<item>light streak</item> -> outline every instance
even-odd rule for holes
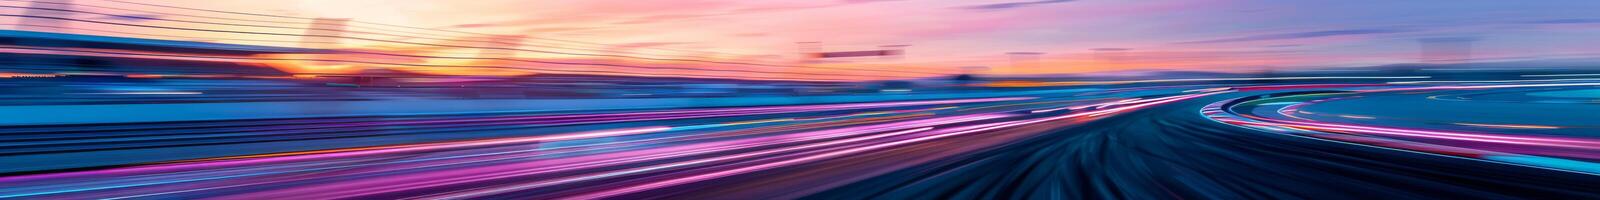
[[[205,94],[202,92],[174,91],[146,91],[144,92],[114,92],[92,93],[65,93],[68,94],[83,94],[106,95],[194,95]]]
[[[1465,123],[1452,123],[1459,125],[1481,127],[1497,128],[1520,129],[1558,129],[1563,128],[1558,126],[1532,125],[1503,124],[1487,124]]]
[[[1001,122],[957,128],[952,128],[948,131],[936,132],[934,135],[847,149],[780,161],[697,175],[608,190],[560,198],[563,199],[598,199],[631,193],[662,188],[670,186],[702,181],[757,171],[839,157],[874,150],[914,143],[998,129],[1032,124],[1049,121],[1088,116],[1096,116],[1132,110],[1141,108],[1216,94],[1221,92],[1199,94],[1182,95],[1151,99],[1145,103],[1109,109],[1037,119],[1019,121]]]
[[[1519,75],[1522,77],[1568,77],[1587,76],[1600,76],[1600,74],[1541,74],[1539,75]]]
[[[1569,152],[1575,150],[1590,152],[1600,149],[1600,140],[1581,138],[1492,134],[1397,128],[1316,122],[1308,120],[1302,121],[1282,120],[1229,112],[1222,105],[1236,100],[1216,102],[1202,109],[1201,114],[1206,118],[1226,124],[1313,139],[1355,144],[1381,148],[1466,158],[1562,171],[1591,174],[1600,174],[1600,163],[1490,151],[1459,147],[1439,145],[1416,141],[1389,139],[1389,137],[1408,138],[1418,138],[1480,144],[1495,144],[1507,146],[1484,146],[1513,150],[1518,153]],[[1553,128],[1548,126],[1473,124],[1505,128]],[[1567,155],[1592,155],[1592,153],[1566,154]]]

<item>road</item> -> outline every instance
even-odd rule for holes
[[[1204,104],[1228,98],[1218,96],[1126,114],[1067,129],[1018,145],[894,172],[808,197],[812,199],[895,199],[906,198],[929,199],[1308,199],[1517,199],[1522,198],[1589,199],[1599,197],[1593,186],[1600,182],[1595,176],[1407,152],[1263,133],[1235,127],[1220,126],[1196,113]]]
[[[1295,91],[1371,89],[1371,85],[1302,85],[1217,89],[1206,87],[1123,88],[1104,91],[1030,96],[865,103],[663,110],[547,115],[502,114],[389,119],[355,118],[31,127],[10,129],[2,162],[27,163],[0,179],[0,198],[87,199],[372,199],[418,198],[423,199],[628,199],[651,198],[688,199],[997,199],[1242,199],[1369,198],[1514,199],[1521,198],[1600,199],[1593,186],[1600,185],[1596,175],[1444,154],[1421,152],[1267,131],[1223,122],[1201,112],[1210,106],[1236,98]]]

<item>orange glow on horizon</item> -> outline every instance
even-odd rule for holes
[[[257,57],[269,59],[260,63],[285,72],[299,74],[355,74],[361,72],[365,68],[351,64],[317,61],[309,61],[321,59],[327,56],[318,54],[264,54]]]

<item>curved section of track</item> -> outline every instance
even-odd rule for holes
[[[1506,199],[1529,198],[1582,199],[1600,198],[1592,186],[1600,182],[1600,178],[1587,174],[1421,153],[1285,134],[1278,134],[1218,123],[1209,116],[1195,113],[1211,105],[1206,114],[1218,114],[1215,103],[1255,94],[1235,94],[1173,104],[1109,118],[1055,132],[1017,145],[943,160],[937,163],[910,168],[814,195],[812,199],[914,198],[919,199],[1305,199]]]

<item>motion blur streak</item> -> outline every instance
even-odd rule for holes
[[[1487,178],[1462,184],[1491,197],[1505,190],[1539,190],[1559,195],[1586,196],[1584,191],[1555,185],[1587,179],[1549,174],[1592,171],[1596,140],[1582,137],[1477,133],[1310,121],[1351,114],[1332,111],[1315,111],[1321,115],[1299,115],[1329,105],[1392,93],[1410,95],[1409,91],[1474,91],[1441,86],[1423,87],[1362,84],[1338,85],[1296,85],[1216,87],[1152,87],[1089,95],[1062,93],[1042,96],[674,110],[560,115],[417,117],[396,121],[295,124],[252,123],[264,130],[297,130],[296,126],[329,127],[376,126],[427,127],[432,124],[490,125],[569,124],[511,129],[540,132],[532,135],[328,149],[296,152],[270,152],[99,169],[73,170],[0,178],[0,197],[67,199],[183,198],[209,197],[243,199],[274,198],[315,199],[366,198],[421,199],[493,199],[518,197],[568,199],[625,198],[710,198],[721,191],[719,184],[730,181],[767,183],[738,188],[737,196],[783,198],[885,197],[976,197],[1003,193],[968,193],[956,191],[1027,189],[1016,195],[1109,195],[1136,198],[1148,193],[1180,196],[1245,195],[1234,191],[1256,186],[1193,182],[1227,179],[1195,179],[1184,170],[1260,170],[1279,174],[1260,178],[1311,176],[1268,168],[1196,168],[1221,165],[1212,160],[1228,160],[1232,163],[1278,163],[1277,159],[1304,160],[1333,159],[1353,166],[1309,173],[1358,173],[1339,180],[1371,184],[1372,192],[1347,193],[1348,197],[1400,191],[1401,184],[1444,184],[1416,179],[1393,182],[1357,181],[1354,177],[1400,176],[1348,169],[1381,169],[1394,167],[1365,166],[1380,160],[1401,159],[1455,168],[1477,168],[1511,171],[1502,175],[1544,183]],[[1530,167],[1534,171],[1433,159],[1306,141],[1286,140],[1226,130],[1209,124],[1235,124],[1270,132],[1314,131],[1329,132],[1308,137],[1410,150],[1424,154],[1471,155],[1464,158]],[[1030,171],[1081,167],[1093,163],[1107,164],[1105,174],[1079,178],[1024,175]],[[1267,148],[1267,141],[1208,143],[1171,142],[1166,136],[1217,142],[1253,138],[1292,145],[1272,148],[1311,149],[1264,151],[1231,148]],[[1161,126],[1124,124],[1131,120],[1193,120],[1180,113],[1198,111],[1218,123],[1187,121]],[[1346,88],[1362,91],[1286,95],[1245,102],[1203,100]],[[1266,195],[1302,195],[1326,192],[1331,188],[1279,188]],[[1099,151],[1147,151],[1168,153],[1098,154],[1058,148],[1108,148]],[[1131,142],[1149,142],[1129,147],[1114,141],[1134,139],[1114,134],[1154,134]],[[1200,132],[1145,132],[1145,128],[1175,126]],[[109,131],[147,131],[130,127],[75,127]],[[1560,126],[1569,128],[1536,130],[1563,131],[1575,128],[1565,125],[1516,122],[1520,126]],[[998,175],[1013,176],[1026,185],[999,184]],[[1113,177],[1138,183],[1076,182],[1108,178]],[[1064,189],[1054,184],[1085,184],[1093,190]],[[593,126],[579,131],[547,132],[569,126]],[[1367,161],[1344,160],[1356,157],[1322,157],[1315,154],[1357,156]],[[1423,173],[1417,176],[1449,177],[1463,174]],[[1362,113],[1381,119],[1415,118]],[[1186,163],[1159,167],[1138,162]],[[1113,190],[1100,184],[1135,184]],[[1268,116],[1245,115],[1245,110],[1259,110]],[[958,192],[909,193],[910,189]],[[1285,153],[1306,155],[1278,158],[1270,156]],[[1177,154],[1190,155],[1193,159],[1159,156]],[[1491,87],[1502,90],[1540,87]],[[856,164],[817,169],[843,162]],[[196,129],[218,126],[194,123]],[[1323,136],[1336,134],[1374,138]],[[1006,173],[981,173],[974,168]],[[1231,154],[1259,156],[1245,159]]]
[[[1593,83],[1562,83],[1558,84],[1511,84],[1451,86],[1365,90],[1355,93],[1344,93],[1296,95],[1231,102],[1220,102],[1210,105],[1202,114],[1221,122],[1276,132],[1299,135],[1304,134],[1310,137],[1416,151],[1437,153],[1491,161],[1600,175],[1600,148],[1600,140],[1586,137],[1526,135],[1513,133],[1488,133],[1397,128],[1351,124],[1331,123],[1294,115],[1310,107],[1342,101],[1355,101],[1367,96],[1415,90],[1438,90],[1511,89],[1586,86]],[[1561,126],[1541,125],[1511,125],[1456,122],[1452,124],[1483,128],[1506,129],[1561,129]],[[1480,82],[1481,83],[1515,83],[1506,81]],[[1251,110],[1276,110],[1272,112],[1256,112]],[[1427,99],[1437,99],[1435,94]],[[1237,107],[1224,107],[1231,104]],[[1348,118],[1348,115],[1335,115]]]
[[[1083,116],[1096,116],[1136,109],[1143,107],[1209,95],[1206,94],[1185,95],[1156,99],[1146,102],[1126,102],[1134,105],[1098,111],[1080,113],[1048,118],[1011,122],[1004,122],[955,128],[950,129],[959,131],[949,131],[907,140],[903,140],[831,152],[742,168],[728,170],[715,173],[692,176],[624,188],[593,193],[570,197],[570,199],[595,199],[665,187],[678,184],[682,184],[737,174],[769,169],[783,166],[852,154],[860,152],[892,147],[900,145],[993,130],[998,129]]]
[[[437,194],[433,197],[482,197],[566,185],[668,172],[662,170],[736,167],[700,176],[663,179],[659,182],[593,192],[587,195],[614,196],[737,174],[744,174],[926,141],[1069,118],[1099,116],[1214,94],[1203,93],[1129,100],[1069,101],[1028,98],[1001,98],[745,108],[509,118],[494,121],[510,121],[623,116],[664,115],[651,120],[676,119],[683,115],[726,112],[748,115],[780,114],[792,109],[815,112],[828,110],[983,103],[1002,103],[975,110],[955,110],[956,106],[863,112],[830,116],[759,119],[695,125],[638,127],[508,138],[370,147],[183,161],[149,166],[0,178],[0,184],[15,186],[0,190],[7,197],[96,198],[116,198],[201,195],[206,196],[247,191],[239,189],[291,184],[300,186],[278,190],[244,193],[225,196],[232,198],[292,197],[297,198],[348,198],[385,196],[486,183],[495,183],[527,177],[542,177],[542,181],[487,187]],[[678,136],[661,134],[676,132],[698,132],[738,126],[768,126],[784,123],[799,125],[870,120],[862,117],[921,116],[928,112],[959,112],[976,114],[824,129],[816,131],[786,133],[788,129],[743,133],[738,135],[770,135],[750,138],[716,139],[719,131]],[[582,141],[619,137],[635,137],[639,139],[610,142],[583,142],[576,146],[524,149],[517,146],[551,144],[561,141]],[[1035,115],[1055,113],[1062,107],[1096,108],[1091,110],[1050,117],[1001,114],[1020,110]],[[1000,119],[1010,120],[972,125],[946,127],[942,126]],[[455,119],[425,123],[461,123],[483,121]],[[101,179],[125,176],[142,177],[135,179]],[[1044,106],[1053,107],[1046,112],[1037,112]],[[757,165],[753,161],[776,161]],[[1043,104],[1039,102],[1054,102],[1067,104]],[[341,171],[337,173],[307,173]]]
[[[1600,199],[1600,47],[1584,41],[1600,41],[1600,4],[1592,0],[1494,1],[1394,0],[1096,0],[742,0],[0,0],[0,200],[17,199],[739,199]]]

